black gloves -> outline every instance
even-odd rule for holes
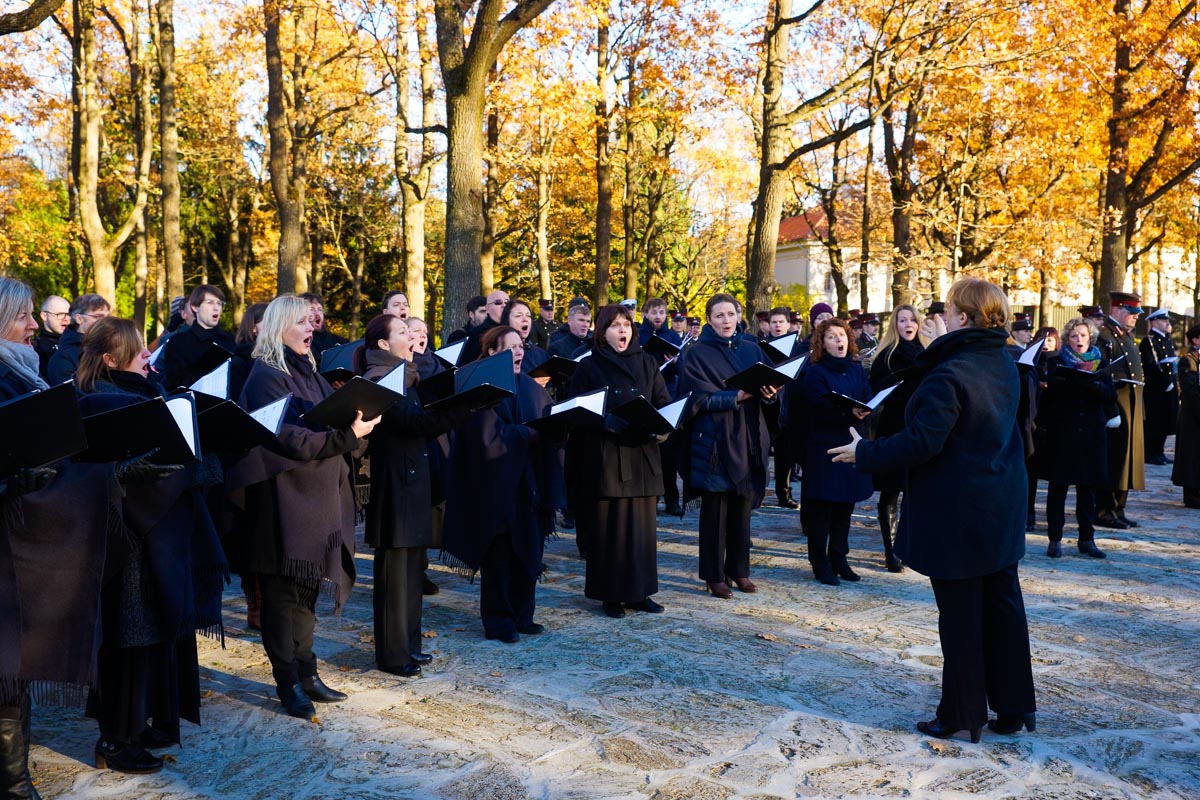
[[[15,473],[0,481],[0,499],[7,500],[13,500],[25,495],[38,491],[51,483],[57,475],[57,470],[47,467],[41,468],[22,468]]]

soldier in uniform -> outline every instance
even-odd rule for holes
[[[1023,349],[1027,348],[1031,342],[1033,330],[1033,324],[1028,313],[1016,312],[1011,327],[1011,335],[1013,340]]]
[[[1173,462],[1164,455],[1165,440],[1175,429],[1178,406],[1178,397],[1175,388],[1175,360],[1177,356],[1175,345],[1171,337],[1172,328],[1169,311],[1165,308],[1159,308],[1146,317],[1150,329],[1140,344],[1139,349],[1145,373],[1146,383],[1144,394],[1146,404],[1145,423],[1145,463],[1162,466]]]
[[[559,327],[555,319],[553,299],[543,299],[539,300],[539,316],[533,321],[530,341],[543,349],[547,349],[549,344],[549,338]]]
[[[854,321],[859,323],[861,331],[855,340],[860,354],[865,357],[878,346],[879,320],[877,315],[873,313],[864,313]],[[854,328],[854,322],[850,324]]]
[[[1142,312],[1139,295],[1130,293],[1110,292],[1111,309],[1100,330],[1097,343],[1105,359],[1110,365],[1111,375],[1116,387],[1121,420],[1120,427],[1108,430],[1109,481],[1107,486],[1100,487],[1097,493],[1097,525],[1115,529],[1125,529],[1139,526],[1125,515],[1125,508],[1129,491],[1144,490],[1143,401],[1144,372],[1138,347],[1132,333],[1138,317]]]

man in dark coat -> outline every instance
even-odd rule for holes
[[[187,386],[204,375],[196,364],[214,343],[229,351],[231,357],[236,347],[233,335],[219,328],[219,322],[225,303],[224,293],[216,286],[202,284],[193,289],[186,302],[196,318],[193,324],[171,338],[157,365],[158,369],[163,376],[163,386],[169,389]]]
[[[467,321],[462,328],[455,330],[447,337],[446,344],[450,344],[469,337],[473,329],[484,321],[487,317],[487,299],[480,294],[471,298],[467,304]]]
[[[591,309],[585,302],[581,304],[572,305],[568,311],[567,324],[551,337],[548,353],[552,356],[558,356],[571,359],[580,348],[586,348],[591,346],[591,336],[590,332],[591,318]]]
[[[1165,439],[1174,432],[1178,408],[1178,397],[1175,388],[1175,361],[1177,356],[1174,342],[1171,337],[1172,327],[1169,311],[1165,308],[1159,308],[1146,317],[1150,329],[1138,347],[1147,381],[1144,390],[1145,408],[1145,463],[1161,466],[1173,463],[1164,454]]]
[[[72,325],[62,333],[57,350],[48,361],[46,371],[47,382],[53,386],[73,378],[80,362],[83,337],[93,324],[111,313],[111,305],[99,294],[87,294],[76,298],[71,307]]]
[[[309,302],[312,313],[312,321],[314,329],[311,351],[317,362],[319,368],[321,364],[321,356],[323,352],[334,347],[348,343],[347,339],[334,333],[327,328],[322,297],[318,294],[310,292],[302,294],[301,298]]]
[[[483,336],[488,330],[502,323],[500,321],[509,302],[509,294],[501,290],[494,290],[487,296],[484,308],[486,315],[483,320],[472,328],[467,338],[467,342],[462,351],[459,358],[459,364],[470,363],[478,358],[481,352],[480,344]]]
[[[1121,412],[1121,425],[1108,431],[1109,453],[1109,482],[1097,490],[1097,525],[1120,530],[1139,526],[1125,515],[1129,490],[1144,490],[1143,393],[1144,371],[1137,343],[1132,334],[1137,318],[1142,312],[1139,295],[1112,291],[1110,295],[1111,310],[1097,338],[1097,344],[1110,367]]]
[[[44,300],[41,306],[42,329],[32,343],[39,358],[39,374],[46,380],[49,360],[58,348],[61,337],[71,322],[70,305],[63,297],[52,295]]]
[[[878,316],[873,313],[865,313],[857,319],[861,327],[861,332],[857,338],[856,343],[860,354],[864,356],[869,355],[878,345],[878,336],[880,324]]]

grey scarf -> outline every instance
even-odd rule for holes
[[[0,340],[0,361],[9,367],[26,382],[41,390],[49,388],[47,383],[42,379],[39,373],[39,358],[34,348],[23,343],[19,343],[6,340]]]

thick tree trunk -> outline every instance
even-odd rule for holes
[[[157,0],[157,37],[159,76],[158,87],[159,121],[162,242],[167,293],[172,297],[184,294],[184,278],[180,226],[180,185],[178,173],[178,150],[179,144],[176,107],[175,34],[173,19],[173,0]]]
[[[1120,23],[1129,16],[1129,0],[1115,0],[1114,13],[1117,19],[1113,89],[1111,95],[1111,112],[1108,121],[1108,148],[1105,195],[1102,225],[1103,232],[1099,283],[1096,293],[1103,298],[1109,291],[1120,291],[1124,288],[1127,257],[1126,233],[1129,212],[1127,192],[1128,182],[1130,133],[1126,113],[1129,100],[1129,86],[1131,59],[1131,45],[1124,37]]]
[[[479,293],[482,285],[481,257],[484,227],[482,166],[483,162],[483,138],[481,128],[483,105],[483,86],[481,82],[458,95],[447,93],[449,140],[447,163],[447,196],[443,320],[443,335],[448,337],[471,296]]]
[[[539,277],[539,286],[542,298],[552,298],[548,236],[548,225],[551,202],[551,188],[550,163],[544,163],[539,166],[537,177],[537,200],[538,204],[536,218],[536,254]]]
[[[607,66],[609,55],[609,28],[607,10],[602,14],[597,34],[597,80],[598,98],[595,111],[595,135],[597,206],[595,229],[596,250],[595,279],[593,298],[595,307],[599,308],[608,303],[611,261],[612,219],[612,161],[610,143],[610,113],[609,82]]]
[[[747,264],[747,319],[756,313],[770,308],[772,297],[777,290],[775,267],[780,222],[786,189],[784,172],[777,168],[788,154],[787,139],[791,129],[784,118],[783,94],[785,69],[790,51],[790,24],[779,24],[792,16],[792,0],[771,0],[763,64],[759,183],[754,203],[751,241]]]
[[[426,303],[424,266],[425,256],[425,244],[424,240],[427,200],[418,194],[412,184],[406,181],[402,186],[403,235],[406,246],[405,255],[405,273],[404,290],[414,314],[424,316]]]
[[[278,245],[277,290],[280,294],[306,291],[306,281],[302,276],[302,261],[305,247],[302,223],[303,211],[292,184],[289,154],[292,145],[284,102],[285,85],[280,46],[280,14],[279,0],[264,0],[264,32],[268,86],[267,116],[269,140],[269,153],[268,164],[271,184],[280,225],[280,237]]]
[[[498,156],[499,124],[497,111],[494,106],[489,109],[487,116],[485,165],[486,173],[482,208],[484,224],[480,252],[482,290],[484,294],[490,293],[495,287],[496,282],[494,269],[495,259],[495,208],[498,202],[499,184],[497,175],[498,169]],[[491,78],[495,77],[496,73],[493,67]]]
[[[358,338],[361,325],[362,309],[362,286],[365,267],[365,250],[361,246],[356,249],[352,281],[353,288],[351,314],[351,326],[350,335],[353,340]]]
[[[146,327],[148,263],[148,248],[146,224],[143,220],[138,220],[134,234],[136,250],[135,257],[135,289],[132,319],[138,326],[139,330],[145,331]]]

